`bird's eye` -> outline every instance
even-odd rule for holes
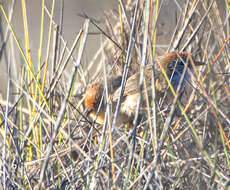
[[[178,73],[182,73],[184,68],[184,62],[186,62],[186,59],[183,60],[179,59],[175,59],[177,60],[173,60],[169,66],[169,70],[173,72],[174,71],[176,71]]]

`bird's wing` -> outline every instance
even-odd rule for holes
[[[126,96],[131,94],[136,93],[138,87],[139,77],[139,73],[137,73],[133,75],[127,79],[125,88],[124,92],[123,97],[127,97]],[[116,102],[119,99],[121,87],[119,87],[114,93],[112,99],[112,100]]]
[[[138,72],[127,79],[124,92],[123,97],[127,97],[126,96],[138,93],[139,89],[138,84],[139,86],[139,81],[140,73]],[[151,83],[152,69],[152,65],[147,65],[145,69],[144,75],[147,86],[147,91],[149,88]],[[112,99],[112,100],[116,102],[119,99],[121,87],[119,87],[114,93]],[[160,74],[161,73],[157,70],[155,73],[155,78],[158,79]],[[144,90],[141,92],[143,93],[146,91]]]

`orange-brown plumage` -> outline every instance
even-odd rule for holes
[[[104,90],[104,83],[102,79],[98,81],[91,84],[87,89],[85,93],[85,101],[86,107],[88,110],[91,117],[96,120],[97,123],[102,124],[103,124],[104,120],[104,114],[106,110],[106,106],[103,100],[102,101]],[[108,90],[110,95],[120,86],[121,80],[121,76],[118,76],[114,77],[108,78],[107,84],[108,86]]]
[[[102,82],[98,82],[96,83],[95,83],[89,86],[90,87],[86,90],[85,97],[85,101],[87,109],[94,109],[98,107],[100,102],[100,100],[103,94],[104,86],[103,88],[103,84]]]

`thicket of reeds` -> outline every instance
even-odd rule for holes
[[[24,39],[18,39],[18,35],[11,21],[14,14],[13,5],[10,9],[0,3],[2,24],[5,28],[1,35],[0,47],[1,57],[1,65],[3,58],[10,67],[8,75],[6,88],[0,102],[0,119],[1,124],[0,135],[0,164],[1,168],[0,179],[0,189],[146,189],[228,189],[230,185],[230,74],[230,31],[229,24],[230,2],[226,0],[210,0],[204,1],[194,0],[174,1],[178,8],[175,16],[176,24],[171,31],[160,32],[163,25],[160,21],[160,17],[167,17],[165,7],[170,0],[160,1],[142,0],[118,1],[116,10],[106,14],[103,22],[98,22],[93,18],[88,17],[87,13],[80,13],[78,17],[83,17],[85,21],[81,29],[72,33],[77,33],[75,40],[67,45],[61,34],[61,25],[53,20],[55,1],[49,10],[46,6],[46,0],[42,1],[40,36],[40,42],[37,61],[32,61],[30,38],[26,1],[22,0],[21,5],[22,18],[24,25]],[[191,54],[194,58],[207,64],[197,69],[191,82],[185,90],[182,99],[175,101],[176,92],[163,111],[160,102],[149,102],[145,119],[137,126],[136,131],[129,130],[127,125],[112,129],[110,119],[104,125],[100,125],[85,115],[84,92],[91,82],[100,77],[107,77],[119,71],[115,68],[124,67],[123,73],[127,71],[129,76],[133,72],[140,71],[144,64],[154,63],[154,56],[162,55],[171,51],[185,51]],[[92,58],[84,59],[84,54],[87,38],[90,34],[91,27],[97,28],[98,38],[101,42],[98,50]],[[20,50],[20,60],[13,60],[14,49]],[[44,27],[49,27],[48,41],[44,41]],[[170,38],[165,46],[161,46],[161,40],[170,34]],[[44,16],[49,17],[50,24],[45,26],[44,21]],[[42,60],[42,54],[47,56]],[[41,51],[46,47],[46,52]],[[73,68],[67,71],[67,67]],[[142,132],[138,133],[141,127]]]

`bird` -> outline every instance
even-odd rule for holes
[[[194,70],[190,60],[188,58],[189,54],[183,51],[181,52],[171,52],[161,56],[154,58],[155,68],[156,94],[156,101],[167,91],[168,87],[168,83],[163,73],[164,72],[166,73],[175,91],[177,89],[183,72],[186,64],[188,64],[188,68],[185,73],[181,86],[180,94],[181,92],[181,95],[185,87],[189,82],[191,78],[191,74]],[[122,100],[119,115],[118,113],[117,125],[121,126],[120,125],[132,122],[134,117],[137,106],[138,98],[140,95],[138,86],[139,82],[140,72],[136,72],[131,76],[127,79]],[[105,120],[106,102],[103,101],[104,93],[104,83],[103,79],[99,79],[101,80],[91,83],[85,92],[85,103],[87,111],[87,116],[93,118],[96,122],[100,124],[104,124]],[[114,76],[109,78],[107,84],[108,88],[108,91],[110,95],[110,99],[112,106],[112,113],[114,113],[116,105],[120,95],[122,76]],[[147,88],[147,91],[151,89],[151,81],[153,68],[153,64],[147,64],[144,70],[144,74]],[[204,62],[194,61],[194,64],[197,66],[206,64]],[[145,101],[144,99],[141,107],[144,111]],[[170,98],[173,98],[172,94],[168,93]],[[145,89],[141,92],[144,93]],[[187,71],[190,70],[191,72]]]

